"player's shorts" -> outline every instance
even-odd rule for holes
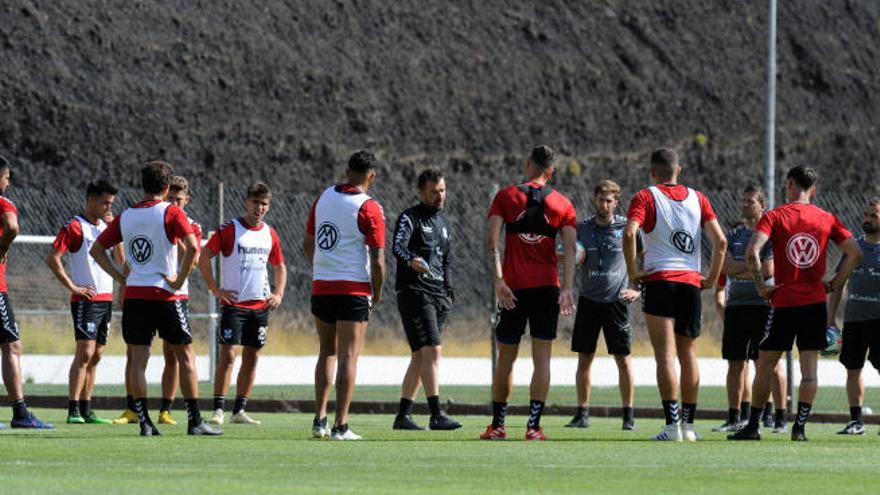
[[[7,292],[0,292],[0,344],[7,344],[19,341],[20,335],[19,326],[15,318],[9,299]]]
[[[267,337],[269,309],[265,308],[259,309],[252,309],[223,305],[221,309],[220,325],[218,329],[218,340],[221,345],[242,345],[259,349],[265,346]]]
[[[667,281],[645,281],[642,296],[642,304],[644,313],[654,316],[674,319],[674,332],[692,338],[700,337],[701,329],[702,305],[700,288],[690,284]]]
[[[501,309],[499,322],[496,329],[496,340],[501,343],[514,345],[519,344],[525,332],[526,323],[529,327],[530,334],[533,339],[548,340],[554,340],[556,336],[560,308],[558,303],[559,293],[559,287],[542,287],[514,290],[513,293],[516,298],[514,310]]]
[[[767,322],[771,307],[764,305],[735,305],[726,307],[724,314],[724,324],[722,342],[722,356],[725,360],[734,361],[756,360],[758,356],[759,345],[766,335],[767,331]]]
[[[844,322],[843,335],[843,342],[839,359],[846,369],[863,369],[867,353],[867,358],[876,369],[880,370],[880,319],[854,322]]]
[[[578,301],[577,312],[574,325],[571,348],[573,352],[592,354],[596,352],[600,328],[603,332],[608,353],[614,355],[627,355],[631,354],[632,333],[628,305],[621,301],[605,303],[597,302],[581,297]]]
[[[354,295],[311,295],[311,311],[314,316],[320,320],[327,323],[335,323],[338,321],[346,321],[363,322],[369,320],[372,301],[370,296]]]
[[[123,306],[123,317],[122,326],[124,342],[130,345],[151,345],[153,337],[158,332],[159,337],[169,344],[175,345],[192,344],[192,337],[188,319],[188,300],[163,301],[136,299],[125,299]]]
[[[112,315],[112,302],[108,301],[77,301],[71,303],[71,313],[73,321],[75,340],[94,341],[99,345],[106,345],[108,336],[109,326]]]
[[[445,297],[426,294],[420,291],[405,290],[397,292],[397,303],[405,333],[411,349],[414,353],[424,346],[441,346],[441,334],[452,305],[450,300]]]
[[[799,351],[817,351],[823,349],[826,343],[825,336],[827,313],[826,304],[824,302],[801,306],[773,308],[770,313],[767,325],[769,330],[767,336],[759,345],[759,350],[776,351],[791,351],[796,340]]]

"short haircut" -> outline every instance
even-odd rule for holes
[[[99,179],[99,180],[90,182],[87,186],[86,193],[87,198],[92,197],[97,197],[105,194],[114,195],[118,192],[118,188],[105,179]]]
[[[141,170],[142,186],[145,193],[152,194],[160,194],[170,185],[174,172],[173,166],[166,162],[160,161],[150,161]]]
[[[675,171],[675,167],[679,165],[679,156],[672,148],[658,148],[651,153],[650,160],[650,165],[651,169],[659,178],[666,179],[672,178]]]
[[[351,156],[348,162],[348,169],[353,172],[360,173],[365,173],[376,168],[377,164],[377,159],[373,154],[364,150],[359,150]]]
[[[253,198],[261,198],[267,196],[271,198],[271,190],[268,185],[262,182],[257,182],[250,185],[247,190],[246,196],[248,199]]]
[[[182,176],[176,175],[172,177],[169,186],[169,192],[175,193],[178,192],[183,192],[189,195],[189,187],[188,180]]]
[[[789,170],[786,177],[791,180],[803,190],[805,191],[816,185],[818,182],[818,174],[813,168],[805,165],[799,165]]]
[[[542,169],[546,169],[554,165],[556,154],[554,150],[548,146],[544,145],[539,145],[532,150],[529,159],[534,165]]]
[[[621,189],[619,185],[614,181],[605,179],[598,182],[594,189],[594,196],[597,196],[601,193],[609,193],[613,194],[615,199],[619,200]]]
[[[11,168],[11,165],[9,161],[5,156],[0,155],[0,170],[9,169]]]
[[[873,197],[868,201],[868,205],[876,207],[880,207],[880,197]]]
[[[445,177],[444,176],[441,170],[437,168],[432,167],[425,170],[418,176],[417,183],[420,190],[425,188],[428,182],[440,183],[438,182]]]
[[[766,207],[766,195],[764,190],[762,187],[752,184],[748,184],[743,190],[743,194],[755,194],[758,200],[762,206]]]

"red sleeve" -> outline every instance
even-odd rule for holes
[[[853,236],[851,233],[835,215],[831,215],[832,219],[832,226],[830,235],[833,241],[838,244]]]
[[[192,221],[191,225],[194,235],[196,236],[197,244],[200,248],[203,238],[203,230],[200,224]]]
[[[629,220],[638,222],[644,231],[648,232],[652,231],[656,222],[656,216],[653,196],[649,189],[643,189],[634,196],[630,204],[627,215]]]
[[[18,213],[17,207],[15,205],[15,204],[5,198],[0,197],[0,215],[8,212],[14,213],[17,217]]]
[[[122,238],[120,224],[121,215],[115,217],[108,227],[99,235],[96,241],[100,243],[105,248],[109,248],[122,242]]]
[[[718,217],[717,216],[711,204],[704,194],[697,192],[699,200],[701,211],[701,224],[714,220]]]
[[[577,224],[577,220],[576,211],[572,203],[566,199],[567,206],[562,219],[560,227],[569,226],[576,228]]]
[[[358,225],[359,229],[365,236],[365,244],[370,247],[379,248],[384,248],[385,244],[385,226],[384,215],[380,205],[374,199],[368,199],[361,207],[358,214]]]
[[[719,277],[717,282],[717,286],[720,288],[725,288],[727,283],[727,277],[725,272],[722,272]]]
[[[769,237],[772,231],[774,216],[772,210],[764,213],[756,225],[755,232],[759,232],[763,233]]]
[[[189,234],[194,234],[192,226],[189,220],[183,211],[178,207],[174,205],[167,206],[165,214],[165,229],[168,240],[173,244],[182,238]]]
[[[509,203],[507,200],[508,196],[506,193],[506,190],[500,190],[495,196],[490,207],[488,216],[498,216],[507,221],[505,214],[505,212]]]
[[[71,219],[61,228],[52,245],[53,248],[62,254],[68,252],[77,252],[81,248],[83,239],[82,226],[78,221]]]
[[[306,230],[306,234],[313,236],[315,235],[315,214],[316,206],[318,199],[316,199],[313,203],[311,207],[307,222]]]
[[[232,222],[228,222],[219,227],[210,238],[206,246],[212,253],[221,253],[225,256],[230,256],[231,254],[234,243],[234,235],[235,229]]]
[[[268,260],[271,265],[276,266],[283,264],[284,260],[283,254],[279,238],[275,229],[270,227],[270,233],[272,240],[272,246],[270,251]]]

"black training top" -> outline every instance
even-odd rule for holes
[[[397,220],[393,238],[393,252],[397,260],[396,291],[409,290],[418,291],[437,296],[452,296],[450,257],[450,231],[446,216],[443,212],[426,206],[421,203],[404,211]],[[418,273],[410,267],[411,260],[419,256],[427,262],[429,269],[428,273]]]

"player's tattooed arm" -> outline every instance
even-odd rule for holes
[[[837,271],[832,279],[826,283],[826,292],[833,292],[843,287],[853,270],[858,266],[862,259],[863,255],[857,241],[854,238],[850,237],[837,244],[844,255],[840,263]]]
[[[560,312],[564,315],[573,314],[575,309],[574,298],[572,293],[574,282],[577,258],[576,253],[576,245],[577,233],[575,228],[571,226],[563,226],[561,230],[565,255],[564,265],[563,282],[559,298]]]
[[[380,304],[382,297],[382,292],[385,275],[385,270],[384,249],[370,246],[369,249],[369,253],[371,272],[372,297],[374,306]]]
[[[750,277],[755,284],[758,291],[765,299],[769,300],[772,294],[779,286],[766,286],[760,258],[760,252],[764,245],[768,242],[769,238],[764,232],[755,232],[751,237],[746,249],[745,255]]]

